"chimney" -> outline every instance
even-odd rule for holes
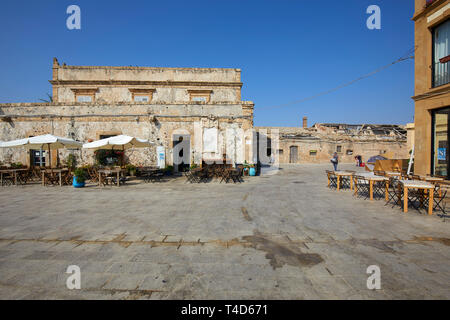
[[[305,115],[303,118],[303,128],[307,128],[307,118]]]

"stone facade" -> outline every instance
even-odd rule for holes
[[[241,101],[241,69],[116,67],[87,67],[60,65],[55,57],[53,64],[53,77],[50,81],[53,87],[53,103],[34,103],[0,104],[0,142],[48,133],[85,142],[96,140],[104,136],[122,134],[143,138],[155,142],[155,147],[148,149],[127,151],[126,155],[131,163],[138,165],[156,165],[156,146],[163,146],[166,154],[166,165],[173,165],[172,151],[176,137],[182,135],[189,138],[189,163],[201,163],[202,158],[222,158],[224,153],[234,162],[252,161],[252,134],[244,137],[240,133],[253,128],[253,101]],[[7,163],[12,162],[19,162],[30,165],[31,161],[30,151],[19,149],[0,149],[0,161]],[[203,153],[203,131],[209,128],[216,128],[219,132],[217,143],[224,142],[215,152]],[[70,152],[77,156],[82,163],[93,163],[93,151],[60,150],[60,155],[62,159]],[[226,150],[226,145],[235,145],[234,149]],[[53,155],[52,164],[56,165],[56,155]]]
[[[279,156],[279,161],[281,164],[292,163],[329,163],[334,152],[338,152],[340,162],[345,163],[353,163],[355,155],[361,155],[364,162],[369,158],[376,155],[383,155],[391,159],[407,159],[409,152],[407,145],[407,134],[406,130],[403,126],[391,125],[372,125],[368,124],[362,125],[336,124],[316,124],[311,127],[255,127],[256,131],[266,133],[270,140],[274,132],[280,137],[268,143],[271,152],[278,152]],[[303,119],[303,126],[305,126],[305,119]]]
[[[413,17],[415,24],[415,94],[413,98],[415,102],[415,159],[414,164],[415,172],[419,174],[430,174],[432,170],[433,141],[432,114],[435,110],[450,106],[450,83],[437,86],[433,86],[433,29],[440,25],[449,19],[450,15],[450,0],[436,0],[432,1],[422,0],[415,0],[415,13]]]

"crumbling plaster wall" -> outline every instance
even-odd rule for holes
[[[49,133],[59,136],[72,138],[82,142],[86,142],[99,139],[101,134],[124,134],[150,140],[156,144],[152,148],[132,150],[125,153],[131,163],[138,165],[156,165],[156,146],[161,145],[165,147],[166,153],[166,164],[171,166],[173,158],[172,152],[173,144],[172,137],[174,133],[183,130],[188,132],[191,136],[191,162],[201,163],[202,155],[201,150],[195,149],[194,143],[195,137],[194,123],[201,123],[205,127],[214,127],[225,132],[227,128],[248,128],[252,126],[252,119],[244,117],[242,105],[229,104],[225,105],[193,105],[158,105],[136,104],[113,105],[93,104],[75,104],[71,105],[57,104],[5,104],[0,106],[0,115],[11,115],[10,119],[4,117],[0,123],[0,141],[7,141],[37,135]],[[30,160],[30,153],[23,148],[11,149],[0,149],[0,161],[5,163],[18,162],[29,165]],[[74,154],[78,159],[79,163],[94,163],[93,152],[89,150],[77,151],[70,151],[62,149],[59,153],[61,161],[70,153]],[[52,164],[56,165],[56,153],[52,158]],[[221,150],[215,156],[223,155]],[[234,161],[243,160],[238,157]]]

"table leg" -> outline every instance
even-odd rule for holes
[[[330,186],[330,177],[331,176],[327,175],[327,181],[328,185],[327,183],[328,189]]]
[[[389,199],[388,195],[389,185],[389,181],[385,181],[385,201],[387,202]]]
[[[403,210],[405,214],[406,213],[408,212],[408,188],[406,187],[404,187],[404,206]]]
[[[59,172],[59,185],[62,186],[62,172]]]
[[[120,173],[118,170],[117,175],[117,186],[120,187]]]
[[[350,189],[353,190],[353,178],[354,177],[350,176]]]
[[[14,171],[14,182],[17,187],[17,171]]]
[[[357,193],[357,182],[355,177],[352,177],[352,180],[354,180],[354,195],[358,194]]]
[[[432,215],[433,208],[434,204],[434,190],[432,189],[428,191],[429,195],[429,199],[428,214],[431,215]]]
[[[338,174],[337,179],[337,191],[341,190],[340,189],[340,177]]]
[[[42,186],[45,186],[45,173],[46,172],[42,171]]]
[[[98,175],[99,180],[98,178],[99,184],[99,186],[102,186],[102,174],[103,173],[99,172],[99,177]]]
[[[373,200],[373,180],[371,180],[369,181],[370,191],[370,200]]]

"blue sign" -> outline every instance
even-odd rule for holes
[[[438,148],[438,152],[437,157],[438,160],[444,160],[445,162],[446,158],[446,148]]]

